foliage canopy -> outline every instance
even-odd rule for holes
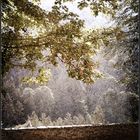
[[[2,0],[2,60],[3,66],[2,71],[3,75],[7,72],[12,68],[16,66],[34,71],[38,69],[36,61],[39,61],[45,64],[50,63],[54,65],[58,65],[58,61],[62,61],[65,65],[69,76],[78,80],[81,80],[86,83],[90,83],[96,81],[94,80],[102,75],[95,71],[97,65],[93,61],[91,57],[96,53],[96,49],[100,46],[102,42],[99,36],[99,31],[95,30],[89,33],[83,30],[84,26],[84,21],[80,19],[78,15],[74,13],[69,11],[68,7],[63,4],[66,2],[71,2],[71,0],[56,0],[53,7],[51,11],[46,11],[42,9],[35,3],[40,1],[38,0],[29,1],[27,0],[19,0],[21,1],[13,0]],[[89,6],[93,14],[97,16],[99,12],[106,14],[114,15],[115,9],[116,11],[118,5],[116,0],[108,1],[102,0],[98,0],[98,2],[93,2],[90,0],[81,0],[77,5],[79,9]],[[38,82],[43,82],[45,75],[41,73],[44,70],[39,69],[38,73],[40,78]],[[32,36],[33,32],[37,32],[37,36]]]

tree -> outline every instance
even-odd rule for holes
[[[139,22],[138,21],[138,5],[139,7],[138,1],[136,1],[132,0],[132,1],[125,0],[122,2],[120,2],[118,6],[120,10],[116,13],[114,17],[115,27],[113,28],[109,28],[103,33],[109,36],[106,36],[106,37],[108,41],[107,46],[111,46],[105,49],[107,50],[106,54],[108,54],[109,58],[114,57],[114,55],[117,55],[118,56],[118,60],[116,64],[114,64],[115,67],[119,69],[122,69],[125,73],[124,77],[119,81],[121,82],[127,86],[127,90],[131,92],[134,92],[138,94],[138,67],[139,69],[138,60],[139,49],[138,46],[138,37],[139,39],[138,26]]]
[[[14,89],[8,88],[6,88],[2,90],[2,117],[3,127],[11,127],[20,123],[24,123],[26,118],[26,114],[24,114],[24,107],[19,96],[17,96],[16,92],[18,92]]]
[[[72,125],[73,124],[72,119],[72,117],[70,113],[67,113],[65,118],[64,119],[64,124],[67,125]]]
[[[35,112],[35,103],[34,94],[35,94],[33,89],[29,88],[25,88],[23,91],[23,93],[21,97],[22,97],[23,104],[25,109],[24,112],[26,114],[31,115],[34,110]]]
[[[36,111],[33,111],[29,119],[30,119],[32,126],[35,127],[39,126],[40,122],[38,117],[35,112]]]
[[[138,96],[134,93],[129,92],[125,91],[117,92],[113,90],[110,89],[105,93],[103,95],[98,104],[99,104],[103,112],[104,116],[104,120],[109,123],[121,123],[136,122],[138,119]],[[99,115],[99,112],[98,113]]]
[[[78,125],[79,123],[79,118],[77,116],[73,116],[73,123],[74,125]]]
[[[123,15],[119,17],[122,19],[118,20],[119,18],[117,17],[118,22],[122,24],[122,27],[127,29],[126,34],[127,38],[124,41],[129,57],[122,65],[123,65],[123,68],[126,73],[126,77],[124,78],[123,82],[126,83],[128,91],[137,93],[138,95],[138,82],[139,68],[138,59],[139,51],[139,47],[138,43],[139,37],[138,28],[139,30],[138,14],[138,10],[139,4],[138,0],[135,1],[133,0],[129,3],[126,1],[125,0],[122,6],[121,4],[121,8],[125,8],[124,9],[120,15]],[[124,46],[123,43],[122,45]]]
[[[85,118],[80,114],[77,115],[78,119],[78,124],[85,124],[86,122]]]
[[[91,124],[92,123],[92,119],[90,114],[88,112],[85,117],[86,122],[87,124]]]
[[[92,122],[93,124],[97,124],[101,123],[104,124],[105,122],[105,115],[103,110],[100,105],[97,105],[94,112],[91,116],[92,116]]]
[[[118,4],[116,0],[112,1],[114,0],[110,1],[100,0],[96,1],[90,0],[81,0],[77,2],[75,1],[77,0],[56,0],[55,3],[55,4],[59,4],[61,5],[62,3],[71,2],[71,1],[76,3],[78,8],[81,10],[87,7],[89,7],[93,14],[93,15],[97,16],[99,13],[110,14],[113,16],[114,15],[117,8]]]
[[[139,96],[138,95],[134,93],[129,92],[125,94],[127,94],[127,100],[128,104],[127,108],[128,110],[127,109],[129,116],[129,121],[133,122],[137,122],[138,120],[138,115],[139,101]]]
[[[30,2],[27,0],[22,0],[18,1],[14,0],[3,0],[2,3],[2,64],[3,62],[2,72],[3,76],[10,68],[19,67],[27,69],[34,71],[34,70],[38,71],[38,76],[36,76],[35,81],[42,83],[43,82],[47,82],[47,78],[48,79],[42,69],[43,68],[37,68],[36,60],[40,61],[43,63],[50,63],[57,66],[57,58],[61,61],[66,65],[67,71],[70,77],[80,80],[86,83],[94,82],[96,78],[100,77],[98,73],[94,71],[97,65],[91,60],[90,56],[95,54],[94,48],[100,45],[98,43],[95,39],[93,46],[89,45],[91,41],[87,40],[88,36],[86,37],[83,36],[83,32],[81,30],[84,26],[84,22],[80,19],[77,14],[70,12],[68,8],[62,4],[67,1],[57,0],[55,1],[55,5],[52,7],[52,11],[48,12],[41,9],[38,5],[34,4],[34,1]],[[86,1],[80,1],[77,6],[81,9],[85,7],[89,6],[94,14],[96,15],[100,12],[107,14],[113,14],[117,6],[116,0],[108,2],[104,0],[100,0],[98,2]],[[34,37],[29,33],[36,27],[38,31],[38,37]],[[45,55],[44,56],[43,52],[49,51],[49,54]]]
[[[64,125],[63,122],[62,118],[60,116],[56,121],[55,125],[60,126]]]
[[[46,86],[40,86],[34,90],[36,95],[35,95],[34,99],[35,101],[36,111],[38,116],[40,117],[42,113],[43,112],[49,115],[51,115],[52,110],[54,106],[55,101],[54,100],[53,94],[51,90],[51,89]]]
[[[44,121],[46,123],[43,125],[50,126],[54,125],[54,121],[53,123],[50,117],[51,116],[47,116]]]

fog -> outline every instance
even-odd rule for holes
[[[4,127],[18,126],[18,128],[23,127],[22,124],[26,127],[33,126],[37,127],[40,126],[68,125],[89,124],[100,124],[123,123],[127,123],[137,121],[138,97],[135,93],[128,92],[124,84],[121,83],[120,80],[125,74],[121,69],[117,69],[114,65],[118,60],[116,56],[109,60],[104,55],[104,49],[101,49],[96,56],[93,57],[93,60],[99,62],[99,66],[97,70],[103,74],[103,77],[99,79],[94,83],[89,85],[85,84],[81,81],[70,78],[67,74],[65,66],[63,63],[59,63],[59,66],[56,67],[51,65],[48,66],[51,70],[52,75],[48,83],[46,83],[43,85],[32,85],[24,84],[20,81],[21,77],[25,76],[28,72],[26,70],[16,69],[11,70],[11,73],[6,76],[5,81],[5,87],[14,87],[9,89],[9,92],[6,97],[5,104],[7,100],[10,107],[10,111],[6,113],[13,113],[12,116],[19,118],[19,120],[13,120],[10,125],[7,123],[4,124]],[[8,121],[9,117],[8,118],[4,111],[3,115],[6,115],[4,122]],[[16,97],[11,98],[11,94]],[[16,105],[18,101],[18,106]],[[6,105],[4,107],[8,108]],[[11,106],[13,107],[11,111]]]

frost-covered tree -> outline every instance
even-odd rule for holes
[[[79,118],[77,116],[73,116],[73,123],[74,125],[78,125],[79,123]]]
[[[87,124],[91,124],[92,122],[92,118],[90,114],[88,112],[85,117],[85,120]]]
[[[67,113],[64,119],[64,124],[67,125],[72,125],[73,124],[72,121],[72,117],[70,113]]]
[[[50,126],[55,125],[54,122],[53,123],[50,116],[47,116],[45,119],[43,124],[47,125],[45,126]]]
[[[135,93],[127,92],[123,91],[118,94],[119,101],[121,101],[124,105],[125,106],[121,107],[120,106],[120,111],[121,109],[122,108],[125,110],[124,114],[123,113],[122,111],[123,116],[124,115],[125,115],[125,120],[123,121],[130,122],[137,122],[138,120],[138,112],[139,100],[139,96]],[[123,120],[121,117],[119,122],[121,122]],[[120,113],[121,115],[121,112]]]
[[[16,125],[14,124],[24,123],[26,119],[26,114],[24,114],[24,106],[22,102],[20,97],[18,95],[16,90],[14,89],[8,88],[6,88],[2,90],[2,97],[1,95],[2,103],[2,117],[3,127],[10,127]]]
[[[33,89],[29,88],[25,88],[23,91],[22,98],[25,109],[25,114],[31,115],[32,112],[35,111],[35,101],[34,97],[35,93]]]
[[[86,122],[84,117],[80,114],[77,115],[79,121],[78,124],[85,124]]]
[[[36,111],[33,111],[30,117],[30,120],[33,127],[35,127],[39,126],[40,122],[38,117],[35,112]]]
[[[99,105],[97,105],[95,109],[95,110],[91,116],[92,118],[91,117],[92,121],[92,124],[100,124],[98,123],[104,124],[106,121],[104,112],[101,106]]]
[[[126,73],[125,74],[120,81],[127,86],[127,91],[134,92],[138,94],[138,73],[139,69],[138,60],[139,49],[138,45],[139,35],[138,31],[139,27],[138,16],[138,10],[139,4],[138,0],[134,0],[128,1],[129,0],[125,0],[120,2],[118,7],[119,7],[120,10],[115,14],[114,19],[115,24],[115,28],[109,29],[107,30],[108,36],[107,38],[108,42],[106,49],[107,50],[106,53],[109,58],[110,59],[115,57],[116,56],[118,57],[117,61],[114,65],[115,67],[124,71]]]
[[[118,93],[112,90],[108,90],[102,97],[102,98],[99,103],[99,105],[101,105],[103,112],[104,110],[105,120],[109,123],[120,123],[137,121],[138,117],[138,96],[135,94],[130,92],[122,91]]]
[[[35,89],[35,103],[36,109],[38,116],[42,116],[41,115],[43,112],[47,114],[50,114],[53,108],[55,100],[54,102],[54,99],[53,94],[51,90],[51,89],[46,86],[41,86]]]
[[[55,125],[60,126],[64,125],[65,122],[67,124],[65,120],[63,121],[64,120],[60,117],[56,120]]]

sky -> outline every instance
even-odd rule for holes
[[[64,5],[67,5],[70,11],[75,13],[79,15],[81,19],[84,19],[85,20],[85,24],[86,28],[93,28],[93,27],[95,28],[106,27],[110,25],[111,24],[110,21],[109,17],[99,14],[99,16],[95,17],[94,17],[90,11],[90,9],[88,8],[84,8],[83,10],[79,10],[77,7],[76,2],[68,2]],[[51,10],[51,8],[53,5],[55,0],[41,0],[41,4],[40,7],[45,10]]]

